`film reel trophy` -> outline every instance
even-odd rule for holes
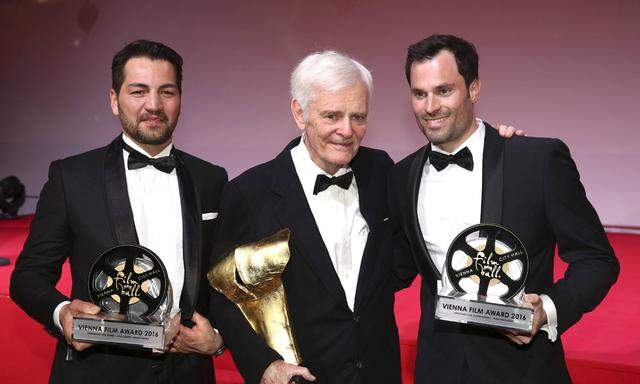
[[[524,287],[529,268],[528,255],[522,242],[507,228],[492,224],[478,224],[465,229],[455,237],[447,253],[442,275],[442,284],[437,295],[435,317],[441,320],[515,330],[525,334],[532,331],[533,310],[523,303]]]
[[[129,347],[144,348],[161,351],[176,334],[180,318],[173,313],[171,285],[165,268],[159,257],[149,249],[138,245],[120,245],[106,251],[96,259],[90,271],[88,282],[89,294],[92,301],[102,309],[98,315],[85,315],[74,317],[73,326],[73,336],[75,340],[93,343],[112,344]]]

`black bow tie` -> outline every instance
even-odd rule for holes
[[[450,164],[455,164],[472,172],[474,166],[473,159],[472,155],[467,146],[453,155],[449,155],[439,152],[437,152],[431,149],[428,155],[430,162],[438,172],[443,170]]]
[[[348,190],[352,180],[353,176],[353,172],[349,172],[345,174],[338,177],[329,177],[325,175],[321,174],[318,175],[314,186],[313,194],[315,195],[325,190],[332,185],[336,185],[343,189]]]
[[[173,155],[166,156],[158,158],[151,158],[142,154],[123,142],[123,147],[129,154],[127,165],[129,170],[141,169],[147,166],[152,166],[161,171],[167,173],[171,173],[176,165],[176,161]]]

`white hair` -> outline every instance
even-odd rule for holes
[[[307,115],[307,107],[315,98],[316,87],[333,92],[361,81],[366,85],[368,93],[368,106],[371,102],[373,90],[373,81],[372,76],[369,70],[357,61],[344,54],[334,51],[326,51],[313,53],[305,57],[295,68],[291,75],[290,82],[290,87],[291,97],[298,101],[306,117]]]

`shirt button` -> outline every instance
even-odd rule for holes
[[[363,366],[362,362],[360,361],[359,360],[356,364],[356,368],[361,369]]]
[[[360,320],[360,316],[358,315],[354,315],[353,318],[354,322],[358,323]]]

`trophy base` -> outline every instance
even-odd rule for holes
[[[436,298],[436,303],[435,318],[441,320],[460,323],[471,324],[488,327],[513,330],[526,334],[530,334],[532,330],[533,314],[533,309],[516,304],[518,303],[488,298],[482,296],[467,294],[463,294],[445,295],[439,294]]]
[[[73,339],[78,341],[99,344],[108,344],[141,349],[151,349],[155,351],[162,351],[175,334],[179,320],[179,315],[171,319],[167,317],[161,317],[141,318],[137,316],[107,313],[103,312],[97,315],[85,315],[73,317]]]

